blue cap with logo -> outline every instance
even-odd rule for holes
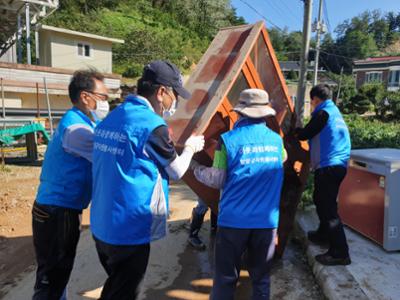
[[[142,79],[146,81],[151,81],[151,82],[173,88],[174,91],[180,96],[185,99],[191,99],[191,93],[184,88],[183,85],[182,75],[176,65],[170,62],[161,60],[151,61],[148,65],[147,64],[144,68],[142,76]]]

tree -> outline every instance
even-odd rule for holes
[[[289,80],[293,80],[297,81],[298,79],[298,74],[295,70],[291,70],[288,72],[287,79]]]
[[[371,106],[371,103],[368,98],[364,95],[359,93],[352,97],[349,101],[349,107],[350,113],[352,113],[356,112],[359,114],[363,114],[370,110]]]
[[[334,87],[332,91],[334,100],[339,106],[341,110],[345,113],[351,113],[352,111],[351,98],[355,96],[357,92],[355,84],[355,80],[353,76],[344,74],[340,75],[332,73],[328,73],[327,76],[337,83],[338,85]],[[338,99],[338,94],[339,82],[340,84],[340,94]]]
[[[392,12],[384,15],[378,10],[366,11],[359,15],[343,22],[336,27],[335,32],[338,37],[334,41],[331,36],[327,34],[322,44],[321,64],[329,70],[339,73],[342,66],[347,74],[351,73],[353,59],[361,59],[383,53],[385,48],[400,39],[400,13],[396,14]]]
[[[379,117],[380,113],[380,108],[381,104],[385,97],[385,88],[382,83],[371,83],[369,84],[365,84],[361,86],[359,90],[359,94],[363,95],[366,99],[367,98],[372,105],[375,112]]]

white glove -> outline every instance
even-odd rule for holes
[[[189,148],[190,149],[195,153],[199,152],[203,150],[205,144],[205,140],[203,135],[199,135],[197,136],[191,135],[193,136],[189,137],[185,143],[185,149]]]

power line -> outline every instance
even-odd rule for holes
[[[279,3],[283,4],[286,8],[288,12],[289,11],[296,19],[296,20],[300,20],[301,22],[302,17],[295,14],[291,8],[286,4],[284,0],[281,0]]]
[[[286,34],[286,32],[280,28],[280,27],[270,20],[260,13],[259,11],[246,1],[244,0],[240,0],[242,3],[246,5],[258,15],[266,21],[273,25],[275,27],[281,32]]]
[[[353,61],[354,58],[349,57],[341,55],[339,55],[331,53],[321,50],[320,51],[320,52],[333,56],[340,57]]]
[[[287,11],[281,7],[276,3],[272,0],[267,0],[264,2],[271,6],[272,10],[275,11],[284,19],[288,17]],[[291,17],[296,21],[297,21],[297,18],[292,17],[292,15],[288,15]]]
[[[325,19],[329,33],[332,35],[331,26],[329,19],[328,12],[327,4],[328,6],[327,0],[322,0],[325,1],[325,5],[323,6]]]

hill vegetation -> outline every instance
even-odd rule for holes
[[[193,64],[199,60],[220,27],[243,24],[245,19],[236,16],[235,10],[231,6],[229,0],[124,0],[117,1],[108,0],[60,0],[60,7],[51,17],[46,20],[47,24],[75,30],[88,32],[111,37],[125,39],[125,44],[115,45],[113,50],[114,72],[119,73],[126,77],[139,77],[144,64],[154,59],[167,59],[175,63],[184,70],[189,70]]]
[[[323,68],[338,74],[343,65],[345,73],[351,73],[353,59],[361,59],[372,56],[396,55],[400,55],[400,13],[390,12],[384,14],[378,10],[364,12],[359,15],[345,21],[340,24],[332,31],[328,25],[328,31],[323,37],[321,47],[320,63]],[[279,59],[282,60],[299,60],[300,58],[302,35],[300,31],[289,32],[287,29],[281,30],[272,27],[269,31],[272,43]],[[315,40],[311,40],[311,48],[315,50]],[[314,51],[310,52],[310,60],[314,59]]]
[[[139,75],[144,64],[155,58],[168,59],[175,63],[184,70],[188,71],[193,64],[197,63],[219,28],[227,26],[237,25],[246,23],[243,18],[237,16],[230,0],[66,0],[60,1],[60,8],[45,22],[51,25],[125,39],[125,45],[114,45],[114,72],[122,74],[126,77],[135,77]],[[383,14],[378,10],[365,12],[341,23],[334,30],[335,36],[328,25],[329,32],[323,36],[320,60],[321,67],[338,74],[343,65],[345,73],[351,73],[352,61],[372,56],[383,55],[400,55],[400,13],[391,12]],[[270,37],[279,60],[299,60],[301,48],[302,34],[299,30],[290,32],[286,29],[269,28]],[[315,41],[311,40],[311,47],[315,48]],[[310,60],[315,52],[311,51]]]

